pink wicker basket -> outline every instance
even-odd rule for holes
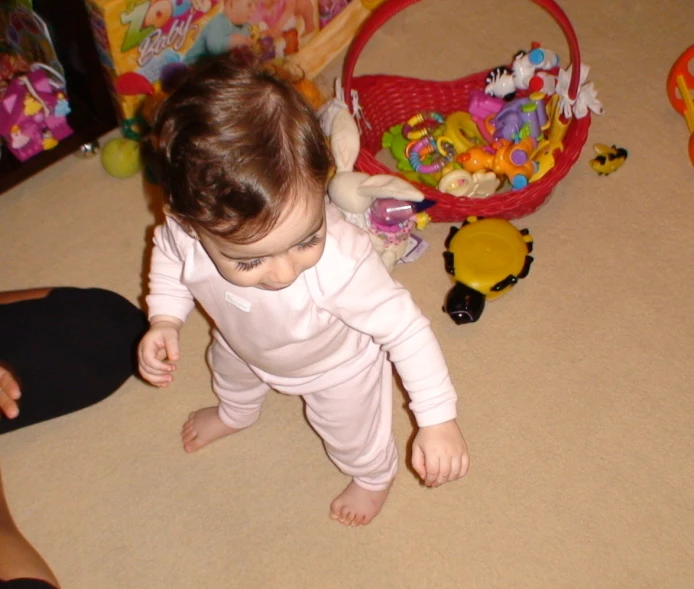
[[[470,92],[474,89],[483,90],[488,70],[451,81],[436,81],[381,74],[354,77],[353,72],[358,59],[366,44],[379,28],[397,13],[421,0],[386,0],[368,18],[350,45],[343,67],[343,85],[345,97],[350,97],[351,91],[356,89],[363,116],[370,126],[362,125],[360,150],[355,169],[371,174],[394,173],[377,160],[376,155],[381,149],[382,135],[392,126],[407,120],[416,112],[435,111],[445,114],[461,110],[467,110]],[[557,183],[564,178],[578,158],[587,139],[590,122],[590,115],[571,120],[564,138],[564,150],[556,154],[555,165],[544,177],[522,189],[498,193],[483,199],[453,196],[422,184],[415,184],[427,197],[437,202],[427,211],[435,222],[450,222],[463,220],[470,215],[511,219],[523,217],[537,210],[550,196]],[[532,0],[538,5],[548,11],[560,27],[568,43],[572,68],[569,97],[576,98],[580,77],[580,54],[578,42],[571,23],[561,8],[552,0]]]

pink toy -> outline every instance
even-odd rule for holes
[[[417,214],[424,211],[434,205],[435,201],[425,199],[418,202],[406,201],[389,198],[380,198],[375,200],[370,209],[370,215],[373,222],[380,228],[397,226],[403,223],[411,221]]]
[[[72,134],[73,130],[68,124],[66,116],[70,111],[64,86],[54,81],[41,69],[34,69],[30,73],[14,78],[9,84],[0,104],[0,135],[6,140],[9,150],[21,161],[25,161],[40,152],[55,147],[59,141]]]
[[[506,103],[503,99],[487,94],[480,90],[475,89],[470,92],[468,111],[471,116],[484,140],[490,143],[494,140],[488,129],[487,120],[499,113]]]
[[[503,99],[489,95],[480,90],[472,90],[470,93],[468,111],[473,117],[479,117],[480,119],[484,119],[489,115],[499,113],[506,103]]]

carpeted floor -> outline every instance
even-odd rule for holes
[[[183,356],[175,386],[162,392],[131,378],[113,397],[86,411],[0,437],[0,457],[9,500],[19,522],[68,589],[301,589],[489,589],[650,588],[689,589],[694,586],[694,361],[694,323],[685,298],[693,291],[692,252],[693,169],[687,158],[687,128],[666,100],[664,80],[672,63],[694,40],[693,2],[563,0],[606,112],[595,118],[582,156],[545,207],[516,223],[530,229],[535,239],[535,263],[529,276],[510,295],[489,306],[478,324],[456,327],[439,309],[450,283],[440,258],[448,225],[434,225],[421,234],[431,245],[424,257],[394,272],[430,317],[447,356],[460,397],[460,420],[470,446],[472,465],[468,478],[433,491],[421,487],[405,463],[412,424],[400,397],[393,410],[402,468],[383,513],[366,529],[346,529],[327,519],[329,501],[346,484],[305,422],[299,400],[271,395],[258,426],[189,456],[181,450],[178,431],[189,411],[214,401],[203,356],[210,335],[202,316],[195,313],[183,331]],[[142,299],[144,265],[156,216],[138,178],[121,181],[107,176],[97,161],[70,157],[0,197],[0,289],[62,284],[109,287],[138,302]],[[542,11],[527,0],[498,0],[483,4],[457,0],[426,0],[397,16],[373,38],[359,60],[357,74],[383,72],[448,80],[506,62],[516,50],[536,40],[568,57],[560,31]],[[628,163],[614,175],[599,178],[588,166],[595,141],[628,148]],[[341,70],[339,60],[324,71],[322,81],[328,85]]]

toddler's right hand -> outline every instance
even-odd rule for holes
[[[172,373],[175,369],[179,356],[179,348],[178,344],[181,322],[175,318],[159,319],[154,317],[151,326],[138,345],[138,356],[139,370],[143,379],[156,386],[167,387],[173,380]]]

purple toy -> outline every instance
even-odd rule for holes
[[[527,135],[536,139],[542,135],[542,128],[547,122],[546,107],[542,98],[531,95],[531,97],[519,98],[507,103],[504,107],[491,121],[495,129],[493,136],[495,140],[504,139],[512,141],[520,139],[521,131],[526,124],[528,129]]]
[[[16,77],[9,84],[0,104],[0,134],[5,140],[10,151],[21,161],[25,161],[40,152],[55,147],[59,141],[72,134],[73,130],[68,124],[66,116],[70,111],[64,84],[56,82],[41,69],[36,68],[28,74]]]
[[[319,0],[319,20],[320,28],[322,29],[344,9],[349,4],[350,0]]]
[[[259,38],[258,44],[260,52],[260,59],[263,61],[274,59],[276,56],[275,42],[272,37],[267,35]]]

